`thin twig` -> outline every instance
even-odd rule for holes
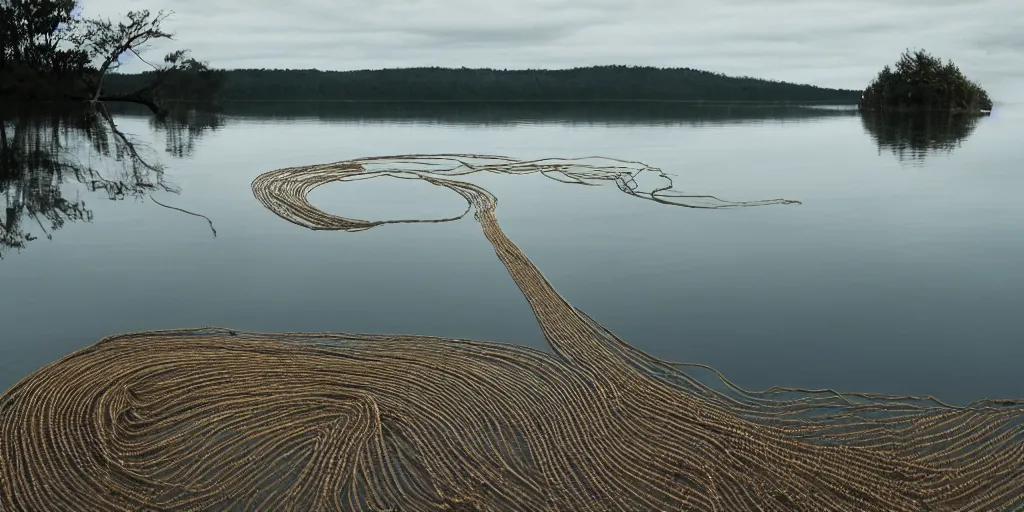
[[[176,207],[167,205],[160,202],[154,198],[150,195],[149,197],[153,202],[162,207],[178,211],[191,215],[203,218],[208,222],[214,238],[218,237],[217,236],[217,232],[211,219],[204,215],[200,214]]]

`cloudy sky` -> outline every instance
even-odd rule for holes
[[[834,87],[861,89],[884,64],[893,62],[907,47],[923,47],[937,56],[953,59],[967,75],[984,85],[996,101],[1024,101],[1024,0],[340,0],[80,0],[85,16],[115,17],[131,9],[174,10],[166,25],[177,34],[176,42],[151,48],[156,56],[176,47],[191,48],[197,58],[223,68],[310,68],[342,70],[430,65],[509,68],[556,68],[604,64],[619,64],[687,67]]]

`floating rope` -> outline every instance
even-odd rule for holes
[[[1011,510],[1024,504],[1024,410],[1018,401],[987,401],[956,408],[931,399],[776,388],[761,392],[746,391],[702,367],[658,360],[629,345],[567,302],[497,225],[494,196],[481,187],[451,178],[473,172],[540,173],[573,183],[616,182],[626,193],[672,204],[711,208],[787,202],[732,203],[708,196],[686,197],[667,188],[641,189],[642,173],[665,179],[662,172],[635,162],[551,160],[529,162],[471,155],[414,156],[354,160],[274,171],[260,176],[252,184],[255,196],[278,216],[311,229],[359,231],[395,221],[366,221],[327,214],[311,206],[305,196],[320,184],[385,176],[420,180],[452,190],[466,199],[489,242],[528,301],[553,351],[549,353],[513,345],[428,336],[327,333],[256,333],[210,328],[115,335],[37,371],[0,397],[0,510],[449,510],[470,511],[639,510],[884,511]]]
[[[150,199],[156,204],[164,208],[173,210],[188,214],[189,215],[205,219],[208,223],[212,232],[214,239],[218,235],[211,219],[207,216],[176,207],[164,204],[154,198],[150,194]]]

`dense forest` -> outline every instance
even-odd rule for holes
[[[903,53],[894,68],[886,65],[865,90],[859,103],[860,110],[869,111],[890,110],[925,111],[977,112],[991,110],[993,105],[987,93],[981,86],[965,77],[957,66],[951,60],[945,63],[923,50],[909,51]]]
[[[623,66],[600,66],[558,70],[507,70],[434,67],[351,71],[289,70],[244,69],[223,71],[221,99],[229,101],[586,101],[734,101],[856,104],[860,96],[860,91],[831,89],[744,77],[730,77],[716,73],[690,69]],[[109,75],[105,91],[115,94],[136,89],[151,79],[151,73]]]

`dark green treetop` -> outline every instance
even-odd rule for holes
[[[944,62],[923,50],[906,50],[894,67],[885,66],[864,91],[858,107],[863,111],[895,110],[914,111],[932,110],[956,112],[977,112],[991,110],[992,102],[981,86],[965,77],[958,67],[951,61]]]

